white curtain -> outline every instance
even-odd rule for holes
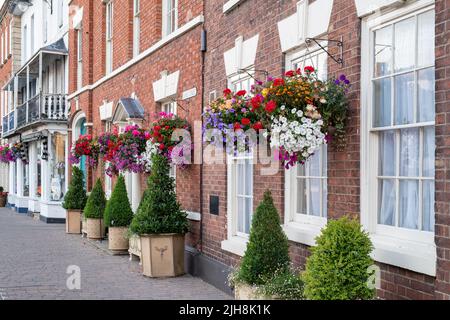
[[[379,152],[380,170],[379,174],[383,176],[395,176],[396,165],[395,162],[396,147],[395,142],[395,131],[387,131],[380,134],[380,148]],[[379,223],[386,225],[394,225],[395,211],[395,198],[394,179],[384,179],[379,182],[380,186],[380,200]]]

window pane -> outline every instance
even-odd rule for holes
[[[373,127],[391,126],[391,80],[389,79],[374,80],[374,118]]]
[[[435,146],[436,148],[435,139],[435,127],[424,127],[423,150],[423,171],[422,175],[426,177],[434,177],[435,173]]]
[[[434,68],[427,68],[429,69],[420,70],[418,73],[418,118],[420,122],[431,121],[435,121],[435,72]]]
[[[305,176],[305,167],[304,163],[302,166],[302,164],[298,164],[297,167],[297,175],[300,176]]]
[[[434,50],[435,46],[434,44],[435,34],[435,30],[434,11],[429,11],[418,16],[418,66],[433,65],[434,63],[434,59],[435,55]]]
[[[418,186],[418,181],[410,180],[400,180],[399,201],[399,208],[400,222],[399,226],[405,228],[414,229],[418,228],[418,215],[419,210],[418,201],[419,197]]]
[[[435,204],[435,186],[434,181],[423,181],[423,206],[423,231],[434,231],[435,221],[434,202]]]
[[[245,193],[244,184],[246,183],[244,182],[245,176],[245,164],[242,160],[238,160],[237,167],[237,194],[240,195],[244,195]]]
[[[297,178],[297,204],[296,213],[301,214],[307,214],[306,205],[306,180],[303,178]]]
[[[252,196],[253,186],[253,175],[252,164],[252,160],[246,160],[245,165],[245,194],[251,196]]]
[[[374,73],[376,77],[390,74],[392,71],[392,25],[384,28],[380,29],[375,32],[375,68]]]
[[[246,207],[245,222],[245,228],[244,232],[248,234],[250,230],[252,214],[252,203],[253,199],[251,198],[247,198],[245,199],[246,203]]]
[[[419,128],[412,128],[410,129],[402,129],[400,132],[400,176],[406,176],[415,177],[419,176]]]
[[[404,124],[409,124],[414,122],[414,88],[415,84],[414,79],[414,73],[410,73],[402,75],[395,77],[395,124],[399,125]]]
[[[309,170],[309,176],[312,176],[317,177],[321,176],[320,169],[320,149],[313,154],[307,162],[306,165],[308,166]]]
[[[237,231],[240,232],[245,232],[244,220],[245,212],[245,199],[241,197],[237,197],[238,204],[237,223]]]
[[[395,24],[395,70],[398,71],[406,70],[410,69],[414,67],[415,55],[415,18],[413,17]]]
[[[393,131],[388,131],[380,133],[379,146],[379,175],[384,176],[395,176],[396,160],[396,156],[395,158],[396,153],[395,132]]]
[[[321,180],[319,179],[309,179],[309,214],[312,215],[316,216],[320,216],[320,204],[322,200],[320,198],[320,190]]]
[[[327,177],[327,145],[325,144],[320,148],[322,148],[322,152],[321,154],[323,159],[322,160],[322,175],[323,177]]]
[[[379,181],[379,205],[378,222],[379,224],[395,226],[395,197],[394,180],[388,180],[384,179]]]

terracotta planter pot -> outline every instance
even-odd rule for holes
[[[66,213],[66,233],[71,234],[80,234],[81,232],[81,210],[67,210]]]
[[[87,221],[87,237],[90,239],[103,239],[105,235],[105,229],[103,219],[96,219],[88,218]]]
[[[128,228],[126,227],[109,227],[109,231],[108,236],[109,241],[108,245],[110,250],[124,251],[128,250],[129,246],[129,240],[126,236]]]
[[[268,296],[262,295],[257,293],[258,287],[254,286],[251,286],[247,284],[239,283],[240,284],[236,284],[234,291],[236,300],[275,300],[275,297]]]
[[[185,273],[184,266],[184,256],[185,246],[184,235],[180,234],[154,234],[150,235],[141,235],[141,259],[143,267],[143,275],[151,277],[172,277],[181,275]]]
[[[5,207],[7,202],[7,197],[5,194],[4,196],[0,196],[0,207]]]

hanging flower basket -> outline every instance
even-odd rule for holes
[[[181,118],[173,114],[169,114],[161,112],[158,119],[154,121],[150,130],[149,131],[149,139],[147,142],[145,151],[142,155],[141,159],[148,173],[150,171],[151,163],[151,159],[154,154],[161,154],[167,158],[173,164],[183,168],[190,164],[190,153],[192,148],[192,144],[190,140],[190,135],[183,135],[183,133],[190,133],[190,126],[187,120]],[[181,137],[180,142],[176,140],[180,138],[178,135],[174,136],[175,130],[186,130],[184,131],[179,131]],[[183,148],[179,143],[184,142],[184,147],[188,143],[187,147]],[[189,139],[189,141],[183,140],[185,139]]]
[[[117,175],[121,171],[127,171],[137,173],[145,172],[145,166],[142,160],[142,155],[146,148],[146,142],[150,139],[150,135],[143,129],[136,125],[131,125],[126,127],[124,132],[118,135],[116,143],[114,137],[110,136],[104,139],[110,141],[109,146],[101,152],[106,153],[106,159],[111,163],[106,170],[107,175]]]
[[[347,115],[347,105],[346,94],[350,84],[344,75],[329,81],[318,81],[314,68],[307,65],[302,73],[300,69],[286,72],[285,78],[275,78],[269,77],[265,83],[258,81],[252,88],[253,97],[248,97],[245,91],[232,92],[228,88],[224,92],[224,96],[213,102],[204,114],[204,135],[207,140],[211,140],[212,132],[205,129],[218,129],[223,136],[223,140],[213,139],[216,144],[227,143],[227,152],[231,153],[230,146],[235,150],[234,142],[249,129],[253,129],[257,132],[262,129],[266,129],[263,136],[270,139],[270,146],[277,151],[276,157],[282,161],[286,168],[308,160],[324,144],[335,138],[336,145],[342,147],[345,142],[345,122]],[[245,144],[246,148],[257,140],[246,139]]]
[[[80,162],[82,156],[86,156],[90,166],[97,166],[98,162],[99,150],[97,142],[91,135],[87,134],[86,135],[82,135],[78,138],[73,146],[72,146],[69,158],[69,160],[72,164],[76,164]]]
[[[14,162],[18,159],[17,155],[12,149],[9,145],[3,145],[1,146],[0,147],[0,162],[5,163]]]

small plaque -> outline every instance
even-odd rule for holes
[[[190,98],[195,97],[197,94],[197,90],[194,86],[194,88],[187,90],[182,93],[182,100],[186,100]]]

